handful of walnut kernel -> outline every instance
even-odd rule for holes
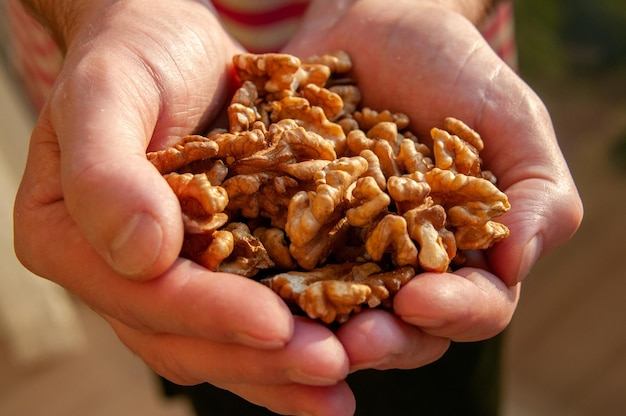
[[[359,107],[360,90],[347,75],[352,66],[349,56],[342,52],[302,60],[287,54],[242,54],[234,57],[233,63],[241,83],[228,109],[229,130],[214,130],[205,135],[186,135],[173,147],[146,155],[164,176],[180,200],[186,236],[181,254],[212,270],[259,278],[290,304],[314,319],[341,323],[365,307],[391,307],[392,296],[419,271],[444,272],[463,263],[463,251],[486,249],[510,234],[506,226],[492,220],[510,208],[507,196],[495,186],[496,178],[488,171],[482,171],[479,153],[484,147],[480,135],[456,118],[445,118],[442,128],[432,128],[432,150],[408,130],[409,122],[407,115]]]

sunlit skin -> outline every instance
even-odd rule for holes
[[[463,120],[480,132],[485,142],[484,164],[495,173],[513,208],[499,219],[511,229],[511,236],[456,273],[418,275],[395,296],[395,314],[374,309],[357,315],[335,332],[317,322],[293,317],[284,303],[266,287],[243,277],[211,272],[178,256],[183,236],[179,202],[165,181],[146,159],[146,151],[164,148],[184,134],[200,130],[215,118],[233,90],[229,59],[243,49],[226,35],[206,2],[189,0],[104,0],[81,5],[68,25],[56,31],[66,48],[66,63],[33,132],[26,169],[15,203],[15,243],[18,256],[30,270],[67,288],[106,319],[122,341],[158,373],[182,385],[207,381],[281,414],[351,415],[355,408],[354,398],[344,379],[350,371],[367,368],[417,368],[443,356],[451,341],[474,341],[489,338],[506,328],[515,310],[522,280],[536,260],[571,237],[583,217],[580,199],[557,144],[548,113],[536,94],[492,52],[470,21],[449,6],[455,2],[417,1],[315,1],[301,31],[284,50],[299,56],[342,49],[352,55],[355,77],[363,93],[364,105],[408,113],[414,130],[421,135],[449,115]],[[459,9],[475,21],[477,10]],[[49,17],[51,25],[63,21]]]

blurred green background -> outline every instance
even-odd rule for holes
[[[608,71],[623,70],[626,65],[626,5],[623,0],[558,0],[554,1],[534,0],[516,0],[515,5],[517,20],[518,45],[521,61],[521,69],[526,77],[547,76],[552,77],[576,75],[592,75]]]
[[[572,239],[539,261],[523,284],[521,299],[507,337],[504,416],[551,416],[626,415],[624,391],[626,384],[626,329],[623,324],[626,313],[626,267],[623,261],[626,194],[626,2],[622,0],[515,0],[515,11],[520,74],[539,95],[550,111],[558,139],[584,203],[585,215],[581,227]]]
[[[531,0],[516,0],[515,5],[517,41],[521,74],[527,82],[533,86],[541,96],[545,96],[550,108],[559,107],[569,98],[584,97],[597,103],[596,107],[613,107],[626,99],[626,3],[622,0],[559,0],[553,1]],[[612,138],[612,144],[609,148],[609,162],[616,169],[626,173],[626,129]],[[552,96],[560,98],[560,102],[550,102]]]

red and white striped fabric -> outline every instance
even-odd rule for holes
[[[267,0],[263,1],[247,0],[212,0],[213,4],[227,30],[250,52],[259,53],[279,50],[297,29],[301,18],[307,7],[310,0]]]
[[[297,29],[301,18],[307,8],[309,0],[212,0],[214,6],[227,30],[248,50],[256,53],[272,51],[278,51]],[[49,35],[23,8],[18,0],[5,0],[6,16],[8,16],[10,42],[10,56],[16,69],[22,78],[26,92],[36,110],[40,109],[48,95],[62,62],[62,57]],[[481,26],[481,31],[496,52],[513,68],[517,69],[517,55],[515,39],[512,1],[505,1],[500,3]]]
[[[26,12],[18,0],[6,0],[5,7],[9,35],[8,56],[23,85],[25,93],[35,109],[38,110],[42,107],[48,96],[62,63],[62,56],[56,44],[45,29]]]
[[[518,70],[518,57],[515,37],[514,12],[513,1],[504,1],[499,4],[481,25],[480,28],[483,35],[497,54],[512,68]]]

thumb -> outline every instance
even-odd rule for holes
[[[51,102],[52,121],[57,132],[61,154],[61,177],[64,196],[69,213],[91,245],[112,268],[124,276],[135,279],[144,279],[156,276],[171,266],[180,251],[183,235],[180,207],[177,199],[161,175],[147,159],[145,151],[158,115],[160,101],[158,92],[147,89],[121,89],[118,83],[101,80],[85,82],[74,72],[68,81],[62,82]]]
[[[512,286],[524,280],[538,260],[571,238],[581,223],[583,212],[582,203],[571,178],[564,177],[555,179],[530,178],[519,182],[506,190],[513,207],[518,206],[502,217],[503,222],[509,227],[511,235],[491,248],[488,252],[489,261],[494,271],[507,285]]]

